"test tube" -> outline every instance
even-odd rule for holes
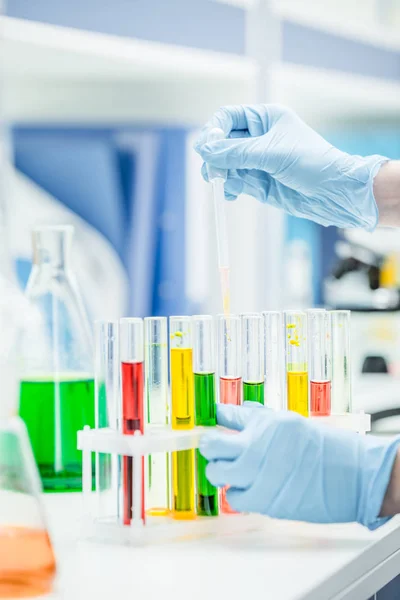
[[[288,311],[284,312],[285,334],[286,366],[287,398],[287,408],[308,418],[309,413],[308,398],[308,378],[307,355],[307,317],[306,313],[298,311]]]
[[[219,387],[219,402],[225,404],[242,405],[242,366],[241,343],[241,321],[238,315],[219,315],[217,319],[218,361]],[[226,492],[227,488],[222,488],[220,494],[220,501],[221,511],[226,514],[233,514],[235,513],[230,506],[226,498]]]
[[[310,412],[311,416],[329,416],[331,413],[331,377],[332,355],[331,332],[331,322],[330,313],[324,310],[311,310],[307,312],[308,322],[309,375],[310,383]]]
[[[243,401],[254,401],[264,405],[264,359],[263,320],[261,314],[244,314],[242,317],[242,341],[243,363]]]
[[[145,331],[145,388],[147,411],[147,423],[153,427],[162,428],[169,424],[168,362],[168,342],[167,317],[149,317],[144,319]],[[167,516],[170,511],[170,453],[155,453],[146,458],[146,514],[150,516]]]
[[[235,315],[220,315],[217,317],[218,323],[218,362],[219,384],[219,401],[224,404],[233,404],[238,405],[242,404],[242,370],[241,363],[242,359],[241,352],[241,324],[239,316]]]
[[[144,433],[144,368],[143,320],[139,318],[122,318],[120,322],[120,349],[121,371],[122,403],[122,434],[133,435],[137,432]],[[144,523],[145,517],[144,492],[144,457],[134,459],[128,456],[123,456],[123,523],[128,526],[138,514]],[[141,491],[133,490],[133,482],[139,480],[141,484]],[[138,506],[133,506],[135,498],[141,502],[140,511]],[[141,474],[139,479],[137,472],[134,473],[134,469],[138,469]]]
[[[195,422],[194,387],[192,353],[191,318],[186,316],[170,317],[170,357],[171,379],[172,421],[172,428],[179,430],[193,429]],[[172,515],[174,519],[189,520],[195,518],[195,473],[194,449],[172,453],[172,482],[173,498]]]
[[[119,321],[96,321],[95,326],[95,428],[102,428],[108,427],[116,430],[118,425],[120,368],[119,359]],[[118,455],[112,454],[96,453],[96,487],[99,503],[99,516],[109,517],[119,512],[119,507],[115,505],[115,500],[118,496]]]
[[[350,352],[350,311],[344,310],[338,310],[336,311],[330,311],[331,316],[332,338],[332,413],[338,414],[351,412],[351,375]]]
[[[212,317],[208,315],[193,316],[193,362],[195,397],[196,425],[203,426],[216,426],[215,364],[214,323]],[[201,516],[218,516],[218,489],[210,484],[206,476],[206,467],[208,462],[197,449],[196,452],[197,514]]]
[[[282,410],[286,407],[284,402],[283,383],[283,355],[282,332],[282,314],[277,311],[267,311],[263,313],[264,321],[264,336],[265,376],[265,400],[268,407],[275,410]]]

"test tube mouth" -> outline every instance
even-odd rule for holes
[[[146,323],[165,322],[167,321],[167,317],[160,316],[158,317],[152,316],[154,317],[145,317],[144,320]]]
[[[214,345],[215,341],[214,320],[211,315],[194,315],[192,318],[192,332],[194,345],[193,354],[193,369],[195,373],[206,373],[210,374],[215,372],[215,354]]]
[[[241,314],[242,328],[242,342],[243,364],[242,371],[243,381],[247,383],[260,383],[264,381],[264,324],[262,315],[259,313],[252,312]]]
[[[120,321],[119,333],[120,341],[120,357],[122,362],[142,362],[144,358],[144,343],[143,320],[140,318],[121,318]]]
[[[48,225],[36,227],[32,230],[33,258],[34,265],[48,265],[57,268],[65,268],[69,259],[72,243],[72,239],[74,231],[74,227],[70,225]]]
[[[178,316],[174,315],[169,317],[170,335],[170,349],[178,348],[182,349],[187,348],[192,348],[192,317],[188,316]]]

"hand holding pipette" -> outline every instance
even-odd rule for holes
[[[207,165],[208,180],[212,185],[216,227],[218,260],[218,264],[220,275],[221,289],[223,301],[223,310],[224,314],[230,314],[230,286],[229,277],[230,273],[227,230],[224,204],[225,200],[224,193],[224,184],[227,178],[227,170]],[[208,135],[208,142],[220,141],[226,137],[220,128],[213,128]]]

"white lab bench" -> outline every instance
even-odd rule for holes
[[[240,600],[246,597],[279,600],[366,600],[400,573],[400,516],[374,532],[370,532],[355,524],[326,526],[274,521],[260,517],[261,529],[257,532],[235,534],[140,547],[127,547],[77,541],[78,531],[77,520],[80,510],[81,494],[45,495],[49,524],[60,565],[59,586],[63,600],[77,599],[110,600],[172,598],[176,600],[205,600],[210,590],[213,597],[223,596],[232,600]]]

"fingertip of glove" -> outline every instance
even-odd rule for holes
[[[233,195],[227,192],[225,192],[224,196],[227,201],[234,201],[238,198],[237,197],[236,195]]]
[[[244,401],[242,405],[251,408],[265,408],[264,405],[260,404],[259,402],[251,401]]]
[[[202,455],[207,459],[211,459],[210,452],[214,443],[220,439],[220,434],[216,432],[210,432],[200,438],[199,445],[199,450]]]
[[[242,506],[241,497],[243,492],[241,490],[230,487],[226,492],[226,499],[229,505],[234,511],[238,512],[242,512],[243,510]]]
[[[212,155],[212,148],[210,144],[209,143],[205,143],[201,145],[200,144],[198,150],[200,155],[204,158],[210,156],[211,153]]]

